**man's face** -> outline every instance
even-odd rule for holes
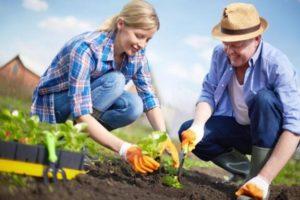
[[[254,54],[260,41],[260,37],[257,37],[255,38],[243,41],[233,42],[223,42],[224,47],[224,51],[225,51],[233,67],[246,67],[249,60]]]

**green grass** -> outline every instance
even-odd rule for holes
[[[146,136],[152,132],[152,129],[148,126],[142,124],[140,119],[136,122],[129,126],[119,129],[113,131],[113,134],[129,142],[136,143],[142,138]],[[300,180],[300,161],[290,160],[288,163],[276,178],[273,182],[273,184],[284,184],[289,185],[298,184],[299,186]],[[10,97],[0,96],[0,108],[6,108],[10,110],[14,110],[16,109],[24,113],[29,116],[31,102],[28,100],[22,100]],[[189,169],[193,167],[214,167],[214,164],[210,162],[205,162],[198,159],[194,156],[191,156],[186,158],[184,165],[185,169]],[[100,160],[105,157],[110,157],[113,159],[119,157],[115,153],[99,145],[99,150],[101,153]],[[179,148],[180,145],[178,141],[174,141],[175,145]],[[163,158],[166,159],[170,162],[170,157]]]
[[[24,99],[25,100],[17,99],[12,97],[4,96],[0,96],[0,108],[3,109],[5,108],[11,110],[11,111],[16,110],[18,110],[28,115],[30,114],[30,111],[31,101],[27,99],[28,100]]]
[[[275,179],[273,182],[273,184],[278,184],[295,185],[299,185],[300,183],[300,161],[298,160],[290,160],[284,168]]]

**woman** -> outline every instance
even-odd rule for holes
[[[89,136],[99,143],[120,154],[122,158],[128,162],[137,173],[148,173],[158,169],[159,165],[155,160],[142,154],[141,149],[135,145],[128,143],[113,135],[109,131],[132,123],[145,111],[148,119],[154,130],[166,131],[165,125],[157,99],[152,89],[149,67],[145,54],[145,48],[148,42],[159,28],[159,19],[152,5],[142,0],[134,0],[124,6],[121,12],[105,22],[98,31],[84,33],[75,37],[65,44],[42,77],[34,93],[31,109],[31,115],[38,115],[41,121],[52,123],[62,123],[71,115],[78,122],[85,122],[88,126]],[[164,146],[172,155],[174,162],[174,166],[178,167],[178,157],[177,150],[169,138]],[[138,91],[138,96],[124,91],[125,84],[132,79]]]

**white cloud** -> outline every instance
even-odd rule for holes
[[[51,31],[55,33],[67,35],[65,34],[76,34],[87,31],[91,30],[93,27],[94,26],[90,23],[86,21],[77,19],[73,16],[68,16],[66,17],[61,17],[63,18],[57,17],[50,17],[42,21],[38,24],[39,27],[46,30]]]
[[[177,79],[179,78],[183,79],[187,79],[189,78],[189,74],[187,69],[182,65],[177,63],[170,63],[172,64],[168,64],[167,69],[168,74],[172,75],[173,77]]]
[[[190,35],[183,39],[183,42],[187,45],[193,48],[193,50],[199,57],[201,62],[206,65],[209,66],[211,59],[213,49],[217,44],[217,42],[210,37],[209,36],[195,35]]]
[[[44,11],[48,9],[48,5],[47,2],[46,2],[42,0],[23,0],[23,7],[24,7],[31,10],[38,11]]]
[[[191,84],[200,85],[202,82],[204,77],[207,73],[208,71],[208,67],[204,67],[203,65],[199,63],[195,63],[191,66],[190,67],[186,67],[183,65],[176,63],[172,63],[174,64],[169,64],[167,67],[167,74],[175,80],[179,80],[183,82],[190,82]]]
[[[206,47],[211,45],[212,41],[212,39],[210,37],[206,36],[195,35],[191,35],[187,37],[183,40],[185,44],[186,44],[194,48],[195,49],[202,49]]]

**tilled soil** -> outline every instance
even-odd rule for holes
[[[235,199],[234,193],[238,187],[232,184],[223,183],[222,180],[197,171],[185,171],[182,179],[183,189],[177,189],[168,187],[162,184],[162,178],[165,174],[164,169],[150,175],[145,176],[136,174],[132,172],[128,165],[119,160],[108,160],[105,162],[96,164],[88,168],[88,174],[80,175],[73,180],[64,182],[60,182],[56,185],[52,184],[49,186],[44,185],[41,179],[34,179],[25,187],[18,187],[14,189],[10,189],[8,185],[4,184],[0,184],[0,199],[41,199],[45,200],[50,199],[57,199],[61,200],[65,199],[80,200],[84,199],[111,200],[139,199],[146,200],[168,199],[199,200],[216,200]],[[295,186],[271,186],[271,192],[270,199],[283,200],[300,200],[300,185]],[[1,183],[1,175],[0,182]]]

